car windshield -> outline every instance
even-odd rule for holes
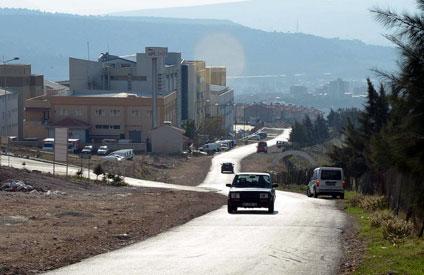
[[[238,175],[234,178],[233,183],[233,187],[242,188],[272,188],[271,180],[270,176],[264,175]]]
[[[321,179],[324,180],[340,180],[342,179],[342,175],[341,170],[322,170],[321,175]]]

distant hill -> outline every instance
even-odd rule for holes
[[[112,15],[127,16],[147,16],[181,18],[195,18],[224,19],[233,21],[242,25],[267,31],[300,32],[307,33],[329,38],[339,37],[343,39],[359,39],[369,44],[388,45],[390,44],[381,34],[386,32],[383,26],[375,20],[374,16],[369,10],[375,7],[390,8],[401,11],[406,10],[416,10],[416,0],[247,0],[238,2],[203,5],[188,7],[167,8],[120,12]]]
[[[68,57],[88,58],[87,44],[89,40],[91,60],[107,50],[114,54],[123,55],[143,51],[145,46],[167,46],[172,51],[181,51],[186,59],[205,59],[212,65],[227,65],[231,75],[296,74],[300,73],[319,76],[325,73],[331,73],[336,76],[350,78],[363,78],[371,74],[369,69],[376,67],[389,70],[393,69],[397,58],[396,52],[393,48],[367,45],[359,41],[328,39],[310,35],[261,31],[249,28],[224,20],[194,20],[142,17],[81,16],[10,9],[0,9],[0,26],[8,26],[1,29],[0,56],[10,57],[19,56],[23,62],[33,64],[33,71],[45,74],[48,78],[56,80],[68,78]]]

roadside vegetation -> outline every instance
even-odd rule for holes
[[[387,205],[396,216],[405,216],[406,221],[414,225],[414,234],[422,239],[424,232],[424,136],[424,93],[423,89],[424,77],[424,0],[417,0],[419,11],[415,14],[398,14],[389,10],[374,10],[378,20],[395,32],[387,37],[399,48],[401,55],[399,71],[392,74],[379,72],[384,81],[377,90],[372,82],[368,79],[368,99],[364,109],[359,116],[359,124],[349,123],[343,132],[344,136],[342,145],[333,147],[330,156],[334,165],[343,167],[353,188],[358,192],[364,194],[382,196],[387,201]]]
[[[413,224],[405,219],[405,216],[397,216],[389,207],[387,199],[382,196],[368,196],[359,194],[355,192],[348,192],[346,195],[346,211],[358,221],[360,238],[366,246],[361,264],[353,273],[356,274],[424,274],[424,241],[414,235],[414,228]]]

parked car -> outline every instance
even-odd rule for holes
[[[229,146],[227,144],[223,143],[221,143],[220,146],[220,151],[226,151],[230,150]]]
[[[275,189],[278,185],[272,183],[271,176],[266,173],[239,173],[234,178],[232,184],[225,185],[230,188],[228,196],[228,213],[236,213],[239,207],[246,208],[268,208],[268,213],[274,213],[274,205],[276,197],[275,193]]]
[[[225,173],[228,172],[232,174],[234,173],[234,164],[232,163],[223,163],[221,166],[221,173]]]
[[[254,135],[250,135],[246,138],[249,140],[254,140],[258,141],[261,140],[260,136],[256,134],[252,134]]]
[[[261,139],[266,139],[268,137],[267,133],[263,132],[259,132],[255,134],[259,135],[260,139],[263,140]]]
[[[125,158],[119,155],[110,154],[106,156],[105,155],[102,159],[104,160],[113,161],[121,161],[125,160]]]
[[[216,143],[210,143],[206,144],[200,147],[199,149],[202,151],[209,153],[219,152],[220,150],[220,144]]]
[[[306,191],[307,196],[316,198],[320,195],[330,195],[334,198],[339,197],[344,200],[344,194],[345,184],[343,170],[342,168],[330,167],[319,167],[314,170],[313,175],[308,184],[307,193]]]
[[[83,154],[92,154],[94,149],[92,145],[88,145],[84,147],[81,152]]]
[[[268,153],[268,149],[267,142],[265,142],[261,141],[263,142],[258,142],[257,147],[257,153],[262,153],[260,152],[267,153]]]
[[[97,151],[97,154],[100,155],[107,155],[109,152],[108,146],[104,145],[102,147],[101,145]]]
[[[133,160],[135,154],[133,149],[122,149],[124,150],[119,150],[112,153],[109,155],[121,157],[122,158],[126,160]]]
[[[283,141],[277,141],[276,143],[276,147],[280,149],[283,147],[284,143]]]

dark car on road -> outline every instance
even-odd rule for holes
[[[257,153],[262,153],[260,152],[267,153],[268,153],[268,149],[267,142],[260,141],[262,142],[258,142],[257,147]]]
[[[271,176],[266,173],[240,173],[235,176],[232,184],[225,185],[230,188],[228,196],[228,213],[235,213],[239,207],[242,208],[268,208],[268,213],[274,213],[274,203],[276,198],[275,189],[278,185],[272,183]]]
[[[234,174],[234,164],[232,163],[223,163],[221,166],[221,173],[229,173]]]

